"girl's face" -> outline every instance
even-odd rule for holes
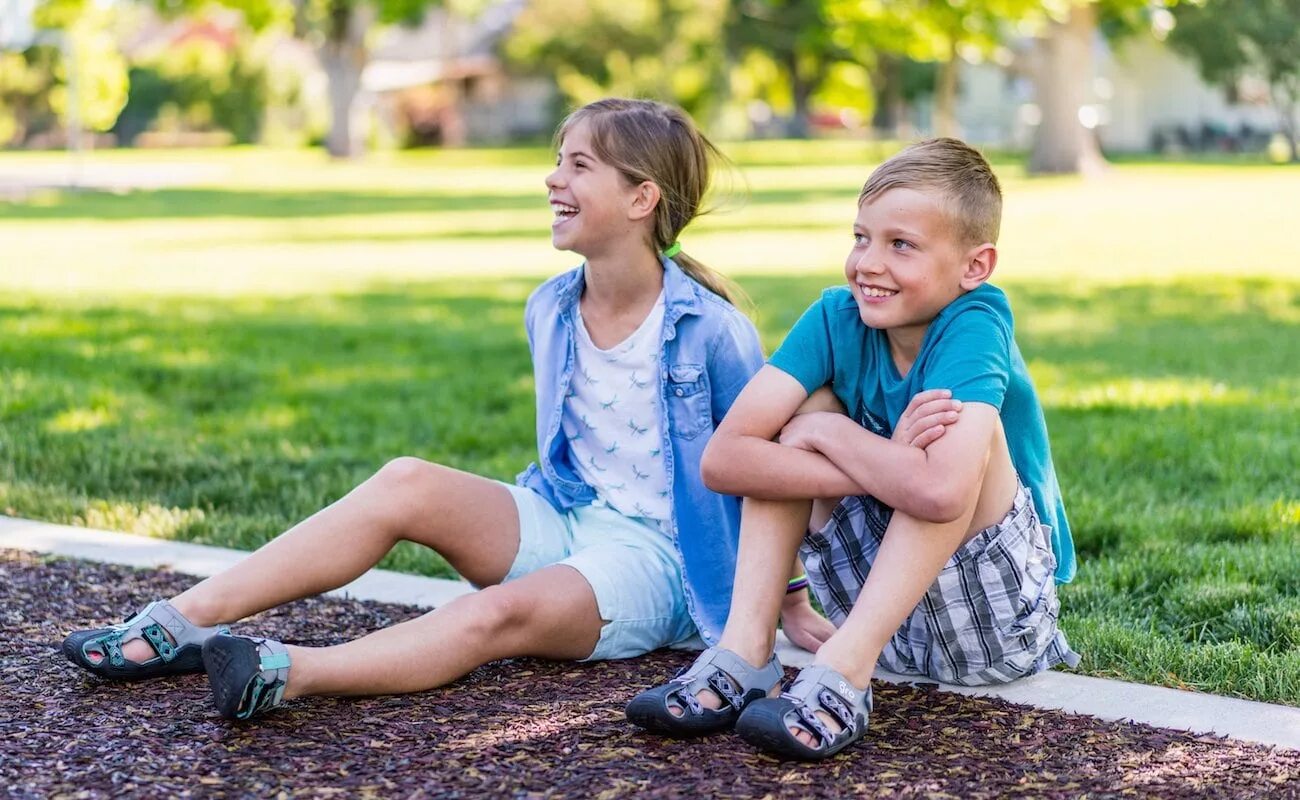
[[[630,212],[638,191],[614,167],[598,159],[592,146],[589,125],[585,120],[574,124],[565,135],[559,150],[556,169],[545,179],[553,215],[552,242],[556,249],[574,251],[590,259],[630,236],[644,238],[644,222],[635,220]]]

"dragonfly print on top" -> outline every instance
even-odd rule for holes
[[[601,350],[592,342],[578,308],[575,342],[575,365],[573,382],[565,398],[562,427],[572,449],[577,470],[602,501],[623,515],[661,520],[671,519],[666,465],[661,449],[664,424],[658,413],[661,406],[659,376],[661,368],[660,335],[665,309],[662,295],[645,320],[627,339],[610,349]]]

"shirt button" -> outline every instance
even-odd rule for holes
[[[712,635],[711,631],[707,629],[705,629],[701,631],[701,633],[704,637],[711,637]]]
[[[684,395],[684,390],[679,388],[675,390],[675,394],[680,397]]]

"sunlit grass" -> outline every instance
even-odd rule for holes
[[[395,455],[413,454],[507,481],[533,457],[532,377],[521,322],[523,301],[538,280],[575,262],[550,248],[542,182],[552,156],[536,149],[386,155],[361,164],[332,165],[316,153],[253,151],[95,154],[110,168],[203,166],[210,172],[198,185],[129,194],[54,193],[0,208],[0,511],[28,517],[250,549],[339,496]],[[997,280],[1014,300],[1018,338],[1046,408],[1058,468],[1080,555],[1079,579],[1063,589],[1063,626],[1083,655],[1085,672],[1300,704],[1300,436],[1300,282],[1291,219],[1300,203],[1300,172],[1293,168],[1126,164],[1101,181],[1028,180],[1014,160],[998,160],[1008,195]],[[877,154],[852,142],[820,150],[795,142],[733,147],[745,185],[683,237],[688,250],[736,277],[754,300],[753,314],[770,350],[823,286],[836,282],[858,187]],[[405,545],[384,565],[444,576],[449,568],[425,549]],[[0,171],[55,164],[57,156],[0,154]]]

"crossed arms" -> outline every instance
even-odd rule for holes
[[[926,522],[945,523],[959,519],[977,500],[998,420],[998,410],[985,403],[970,403],[961,408],[954,421],[941,410],[951,407],[945,394],[926,392],[913,399],[890,440],[866,430],[846,415],[828,412],[795,413],[809,396],[798,380],[777,368],[767,364],[748,382],[711,438],[700,465],[706,486],[720,493],[766,499],[836,498],[851,495],[870,494],[889,506]]]

